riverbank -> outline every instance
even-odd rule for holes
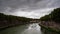
[[[44,21],[39,24],[41,27],[42,28],[43,28],[49,31],[54,32],[60,34],[60,28],[59,24],[54,23],[56,22],[50,22],[52,21],[48,22]]]

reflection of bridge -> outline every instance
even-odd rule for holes
[[[40,21],[31,21],[29,22],[37,23]]]

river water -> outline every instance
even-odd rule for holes
[[[39,23],[33,23],[33,24],[21,25],[20,26],[12,27],[5,29],[1,31],[0,30],[0,34],[42,34],[41,29],[41,27],[37,24]]]

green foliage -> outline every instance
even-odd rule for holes
[[[0,13],[0,21],[6,20],[10,22],[15,21],[27,22],[28,22],[33,19],[23,17],[19,17],[10,15],[5,15],[2,13]]]
[[[52,11],[51,14],[50,13],[52,20],[59,22],[60,20],[60,8],[56,8],[58,9],[54,9],[53,13]]]
[[[52,20],[53,21],[60,22],[60,8],[56,8],[58,9],[54,9],[49,15],[45,15],[45,16],[40,18],[40,20],[44,21],[48,21]]]

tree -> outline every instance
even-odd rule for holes
[[[60,22],[60,8],[56,8],[58,9],[54,9],[49,15],[45,15],[45,16],[40,18],[40,20],[49,21],[51,20],[56,22]]]

